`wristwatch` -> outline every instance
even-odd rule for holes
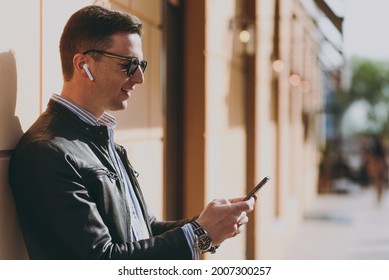
[[[212,240],[208,233],[195,221],[192,221],[191,224],[193,228],[196,238],[194,245],[195,249],[202,253],[210,252],[210,253],[214,254],[219,246],[220,245],[213,246]]]

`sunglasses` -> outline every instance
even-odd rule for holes
[[[149,63],[145,60],[139,61],[138,58],[132,57],[123,56],[104,51],[100,50],[91,49],[81,53],[85,55],[92,52],[97,53],[106,57],[118,59],[125,60],[129,62],[126,66],[126,73],[129,77],[133,76],[138,68],[139,65],[141,69],[143,73],[144,73],[148,64]]]

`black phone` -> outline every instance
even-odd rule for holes
[[[263,178],[252,190],[244,199],[244,200],[248,200],[264,186],[270,179],[271,178],[267,176]]]

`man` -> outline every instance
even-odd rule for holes
[[[127,106],[127,101],[136,85],[143,83],[147,63],[143,58],[141,42],[142,26],[138,18],[132,15],[107,10],[98,6],[88,6],[78,11],[70,17],[64,29],[60,42],[60,50],[64,82],[61,95],[53,95],[46,110],[23,136],[13,154],[10,165],[10,180],[27,249],[31,259],[197,259],[201,253],[214,252],[223,241],[240,233],[242,225],[248,222],[246,213],[252,210],[255,202],[253,198],[247,201],[240,199],[227,200],[221,199],[212,201],[195,219],[164,222],[149,214],[136,178],[136,173],[129,162],[124,148],[114,143],[113,136],[115,120],[107,111],[124,110]]]

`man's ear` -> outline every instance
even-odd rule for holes
[[[87,63],[88,62],[86,56],[82,54],[78,53],[73,57],[73,66],[75,70],[76,71],[80,71],[84,68],[82,68],[83,64]]]
[[[94,80],[93,76],[89,68],[88,63],[88,58],[83,54],[76,54],[73,58],[73,63],[74,71],[81,74],[83,76],[90,79],[92,81]]]

